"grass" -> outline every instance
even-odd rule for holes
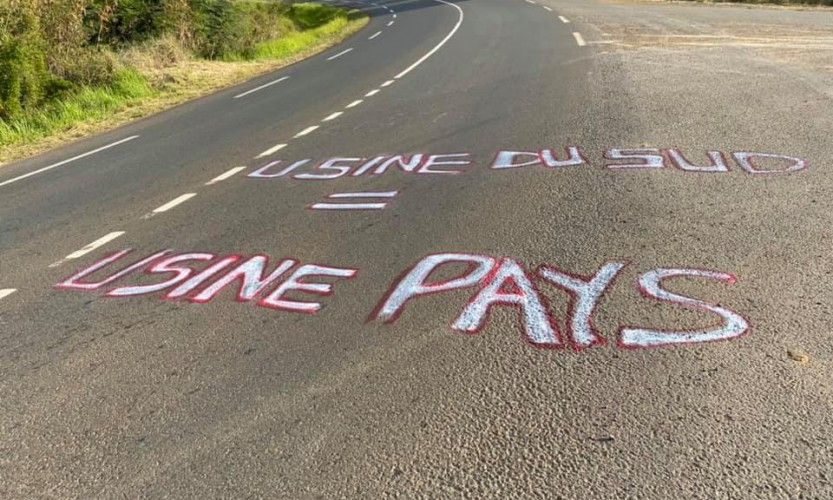
[[[290,64],[323,50],[362,28],[368,21],[367,16],[356,11],[347,12],[327,6],[312,4],[296,4],[292,9],[299,9],[295,22],[303,27],[307,22],[316,27],[300,31],[292,31],[277,39],[257,44],[254,55],[248,58],[236,57],[221,61],[213,61],[189,58],[161,68],[141,67],[120,70],[114,83],[106,87],[87,87],[11,120],[0,120],[0,161],[6,162],[37,153],[163,110],[186,101],[246,80],[252,77]]]

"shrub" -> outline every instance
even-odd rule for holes
[[[44,86],[48,83],[49,76],[46,70],[45,51],[45,44],[40,34],[38,19],[30,9],[19,8],[1,8],[0,13],[0,117],[6,118],[14,116],[29,108],[33,108],[44,98]]]

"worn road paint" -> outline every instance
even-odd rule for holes
[[[380,89],[374,89],[365,94],[364,98],[365,97],[371,97],[375,95],[380,92]]]
[[[573,36],[578,46],[581,47],[585,46],[586,44],[582,36],[579,32],[573,32]]]
[[[7,297],[11,295],[17,291],[17,289],[0,289],[0,299],[6,298]]]
[[[381,87],[385,87],[389,86],[395,82],[394,80],[388,80],[381,84]]]
[[[192,198],[198,194],[196,193],[186,193],[160,206],[153,210],[150,214],[146,214],[143,218],[149,218],[155,215],[166,212]]]
[[[114,231],[92,242],[78,250],[67,255],[63,260],[73,260],[81,257],[112,241],[125,234],[125,231]]]
[[[330,121],[335,119],[336,118],[337,118],[343,114],[343,112],[339,111],[340,112],[335,112],[329,115],[322,120],[324,122]]]
[[[264,151],[257,156],[256,155],[255,159],[259,159],[273,154],[278,151],[286,147],[286,144],[281,143],[283,144],[278,144]]]
[[[554,11],[550,8],[551,7],[546,6],[543,6],[544,9],[550,12]]]
[[[382,32],[383,31],[379,31],[368,37],[368,40],[372,40],[379,36]]]
[[[53,164],[2,182],[0,182],[0,187],[2,187],[39,174],[80,159],[114,147],[133,140],[139,137],[139,135],[134,135],[128,137],[93,150]]]
[[[244,166],[239,166],[233,168],[205,183],[206,186],[215,184],[222,181],[227,179],[244,170],[248,167]]]
[[[364,101],[361,99],[357,100],[356,100],[347,105],[346,108],[352,108],[362,103]]]
[[[276,84],[287,80],[290,76],[285,76],[257,87],[250,90],[234,96],[233,98],[236,99],[241,98],[250,94],[269,87]]]
[[[329,61],[333,60],[352,51],[354,49],[352,48],[348,48],[334,55],[327,58],[326,60]]]
[[[309,127],[308,127],[295,135],[294,138],[297,138],[305,136],[319,128],[319,126],[318,125],[314,125]]]
[[[565,24],[569,24],[570,22],[566,17],[559,15],[559,19]]]

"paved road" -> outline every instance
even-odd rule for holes
[[[833,290],[831,143],[833,124],[833,12],[577,0],[412,0],[368,5],[373,19],[362,32],[316,57],[176,109],[0,169],[0,492],[3,497],[528,497],[602,498],[829,497],[833,494],[833,351],[830,343]]]

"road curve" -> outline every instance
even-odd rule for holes
[[[714,118],[720,111],[762,102],[770,94],[726,90],[707,94],[707,84],[658,67],[692,57],[689,52],[607,51],[631,40],[607,38],[607,3],[559,0],[412,0],[371,4],[369,26],[339,45],[305,61],[173,109],[0,170],[0,380],[3,496],[372,497],[388,496],[569,497],[789,496],[829,492],[831,384],[814,381],[832,373],[821,330],[829,326],[831,284],[817,279],[831,263],[824,223],[832,186],[815,171],[830,151],[796,128],[784,109],[763,109],[741,127]],[[240,274],[212,292],[209,278],[176,296],[188,273],[164,258],[180,254],[196,271],[218,266],[212,280],[243,261],[270,263],[256,279]],[[673,7],[645,7],[643,22],[676,24]],[[813,371],[783,354],[797,345],[815,354]],[[712,60],[710,68],[733,82],[744,74]],[[810,132],[825,127],[830,117],[808,110]],[[145,265],[115,281],[117,271],[150,256]],[[821,99],[807,87],[798,87],[792,100]],[[756,64],[732,51],[722,64]],[[712,150],[713,173],[694,168],[707,158]],[[773,88],[787,76],[769,68]],[[690,117],[669,116],[676,106]]]

